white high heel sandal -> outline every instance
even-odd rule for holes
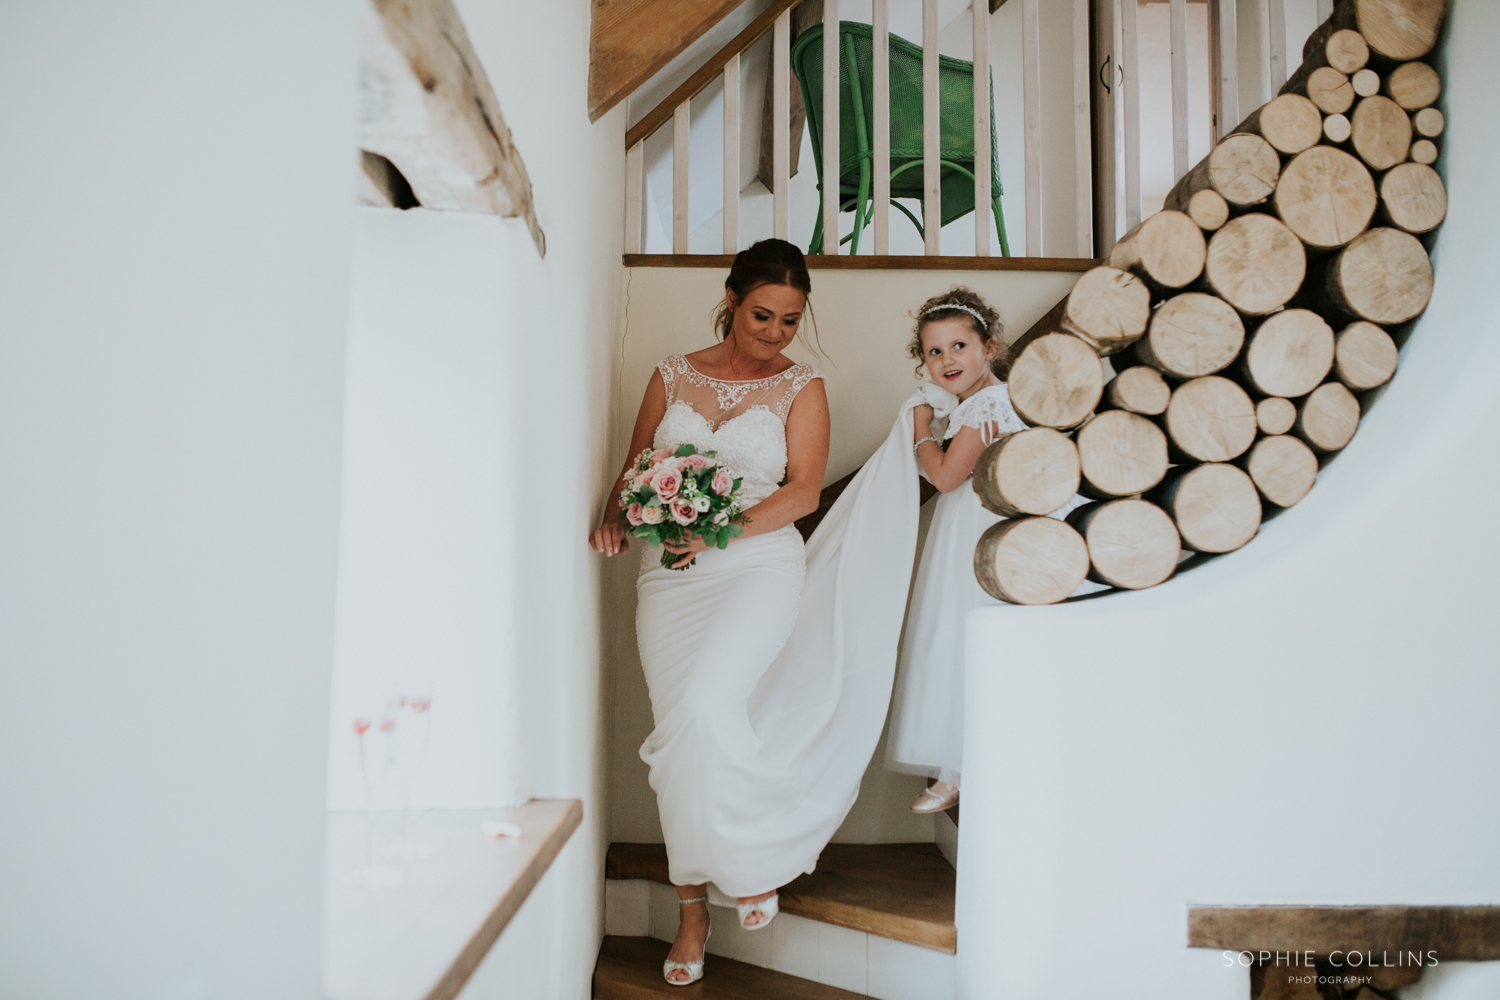
[[[767,928],[779,911],[779,894],[774,893],[765,899],[749,903],[737,903],[736,907],[741,927],[748,931],[758,931]],[[764,915],[765,919],[753,926],[746,923],[747,917],[756,913]]]
[[[669,985],[678,986],[688,986],[702,979],[704,972],[704,958],[695,961],[683,963],[668,959],[663,962],[663,978]],[[679,905],[689,905],[708,902],[708,895],[688,899],[679,899]],[[689,978],[682,982],[675,981],[669,977],[673,971],[683,971],[687,973]],[[704,940],[705,958],[707,940],[711,937],[712,927],[711,922]]]

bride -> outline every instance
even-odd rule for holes
[[[724,550],[709,550],[701,539],[666,549],[680,557],[670,570],[661,566],[661,551],[650,546],[642,556],[638,587],[637,636],[656,726],[641,748],[658,801],[672,880],[679,894],[683,918],[663,972],[669,984],[686,985],[700,978],[708,932],[708,884],[735,898],[742,927],[762,930],[777,913],[776,888],[812,867],[832,831],[821,803],[808,803],[802,764],[763,742],[756,717],[781,710],[762,682],[795,623],[805,570],[803,542],[792,522],[817,508],[828,454],[830,421],[821,372],[782,355],[799,330],[811,285],[803,254],[789,242],[765,239],[736,256],[716,318],[720,343],[695,353],[665,358],[649,380],[628,453],[689,444],[713,452],[743,480],[745,531]],[[591,548],[609,557],[628,549],[625,523],[611,504],[603,522],[590,536]],[[619,494],[632,470],[629,463],[613,491]]]

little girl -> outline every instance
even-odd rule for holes
[[[887,769],[937,779],[910,805],[913,812],[933,813],[958,803],[963,747],[963,672],[965,620],[971,608],[1000,604],[981,589],[973,573],[973,552],[982,532],[1001,519],[983,508],[972,488],[971,473],[984,448],[1002,434],[1027,429],[1012,407],[1006,386],[995,374],[1007,359],[1002,326],[996,312],[975,292],[960,286],[923,303],[908,354],[925,366],[932,382],[954,394],[960,401],[943,425],[926,405],[915,408],[914,448],[922,473],[940,492],[919,565],[900,653],[887,756]],[[1057,517],[1085,501],[1076,497]]]

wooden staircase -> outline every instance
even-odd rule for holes
[[[625,925],[638,936],[607,935],[594,973],[594,1000],[624,1000],[661,996],[833,1000],[869,996],[884,1000],[930,1000],[951,995],[956,935],[954,924],[955,872],[933,843],[874,845],[830,844],[819,859],[817,871],[799,878],[781,890],[781,914],[768,930],[749,934],[733,924],[733,911],[713,908],[714,929],[704,980],[690,989],[668,986],[659,971],[676,926],[675,891],[669,886],[665,848],[658,844],[613,844],[606,858],[608,924]]]

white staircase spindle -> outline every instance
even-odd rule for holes
[[[1287,80],[1287,39],[1284,0],[1267,0],[1269,44],[1270,78],[1271,92],[1278,93]]]
[[[935,255],[940,253],[941,205],[940,200],[941,188],[939,97],[938,0],[923,0],[923,180],[924,202],[924,254]]]
[[[1186,12],[1187,0],[1171,0],[1169,5],[1173,154],[1173,174],[1174,182],[1188,171],[1188,92],[1186,40]]]
[[[991,255],[990,235],[991,215],[991,169],[989,81],[989,5],[985,0],[974,0],[972,7],[973,64],[974,196],[975,257],[987,257]]]
[[[789,51],[790,47],[790,9],[777,16],[773,29],[773,72],[771,84],[773,88],[772,144],[773,148],[773,236],[785,240],[789,234],[788,214],[790,111],[789,105],[790,85]]]
[[[1042,256],[1042,213],[1040,123],[1041,112],[1040,91],[1040,69],[1039,0],[1023,0],[1022,15],[1022,52],[1023,120],[1026,208],[1026,256]]]
[[[624,252],[628,254],[638,254],[643,252],[642,239],[643,227],[642,223],[643,191],[644,141],[639,141],[627,150],[626,165]]]
[[[674,254],[684,254],[688,253],[689,221],[688,207],[689,197],[689,174],[690,100],[685,100],[674,109],[673,118],[673,195],[672,208],[673,228],[672,241]]]
[[[833,255],[839,254],[839,211],[841,194],[840,173],[840,68],[841,61],[838,0],[824,0],[822,111],[823,115],[822,146],[822,209],[823,253]]]
[[[872,15],[873,43],[873,184],[874,254],[889,255],[890,181],[889,39],[888,0],[873,0]]]
[[[728,255],[738,252],[739,230],[740,151],[740,57],[737,52],[726,63],[723,70],[723,197],[722,219],[723,227],[723,252]]]
[[[1240,122],[1238,92],[1237,45],[1237,17],[1235,0],[1208,0],[1216,14],[1217,39],[1210,43],[1215,45],[1217,57],[1218,125],[1214,141],[1228,134]]]
[[[1123,125],[1125,204],[1125,227],[1128,232],[1140,223],[1142,215],[1140,168],[1140,96],[1138,82],[1138,47],[1137,6],[1134,0],[1124,0],[1121,5],[1121,71],[1117,76],[1123,101]]]
[[[1073,90],[1075,223],[1076,253],[1079,258],[1093,258],[1093,187],[1090,50],[1089,30],[1090,0],[1073,0],[1073,64],[1072,86]]]
[[[1319,25],[1332,16],[1334,5],[1334,0],[1317,0],[1317,18]]]

